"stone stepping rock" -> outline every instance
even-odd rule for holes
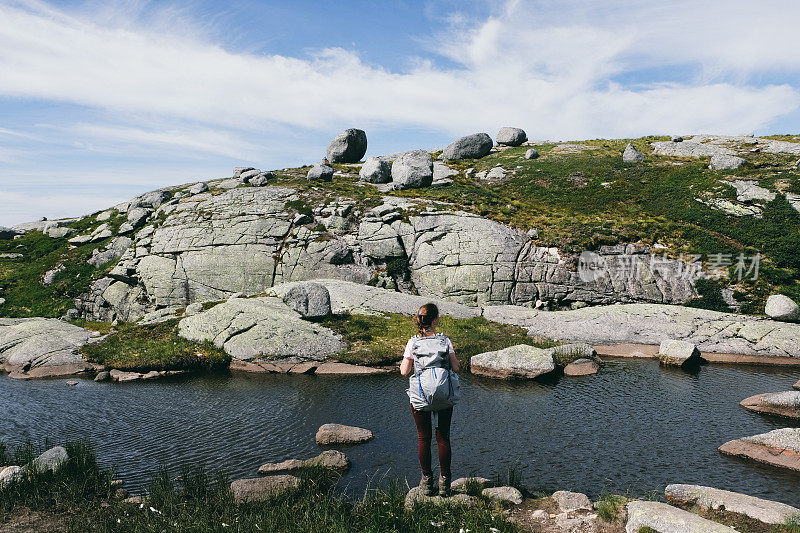
[[[564,374],[568,376],[582,376],[595,374],[599,371],[600,365],[595,361],[591,359],[581,358],[569,363],[564,369]]]
[[[522,344],[500,350],[478,354],[472,357],[470,370],[474,374],[497,379],[513,379],[518,378],[531,379],[553,371],[555,367],[552,352],[528,345]]]
[[[752,411],[762,413],[771,414],[791,419],[800,420],[800,391],[789,391],[785,392],[760,394],[752,396],[740,402],[740,405]]]
[[[358,444],[369,441],[374,437],[373,433],[369,430],[357,427],[331,423],[322,425],[318,430],[315,437],[317,444],[322,445],[351,444]]]
[[[522,493],[516,488],[508,486],[503,486],[499,487],[495,487],[485,488],[482,492],[482,496],[490,500],[500,502],[508,502],[517,505],[521,504],[523,500]]]
[[[451,482],[451,490],[455,492],[461,492],[466,493],[467,489],[467,484],[471,482],[472,483],[479,485],[481,490],[488,487],[491,487],[493,483],[490,479],[481,477],[463,477],[455,480]]]
[[[663,365],[674,366],[680,366],[684,368],[698,365],[701,361],[701,357],[700,352],[694,344],[687,341],[679,340],[665,340],[660,343],[658,359]]]
[[[298,489],[300,482],[300,478],[292,475],[276,475],[267,477],[240,479],[231,483],[231,490],[237,503],[263,501],[288,490]]]
[[[414,487],[408,493],[405,499],[404,506],[405,510],[409,511],[413,508],[415,504],[422,503],[430,503],[439,506],[458,506],[475,507],[477,504],[477,498],[462,493],[458,493],[446,498],[438,495],[430,496],[425,496],[421,487]]]
[[[560,512],[570,512],[578,510],[591,510],[593,509],[591,501],[585,494],[566,491],[557,491],[551,497],[558,503]]]
[[[747,459],[777,467],[800,472],[800,428],[784,428],[749,437],[730,441],[722,445],[718,450],[723,454]]]
[[[689,512],[664,503],[647,501],[634,501],[627,504],[628,518],[626,526],[626,533],[638,533],[640,528],[647,527],[659,532],[680,533],[736,533],[735,529],[711,521]]]
[[[346,455],[341,452],[333,450],[328,450],[315,457],[307,460],[291,459],[277,463],[267,463],[263,465],[258,469],[258,473],[263,475],[296,471],[305,468],[319,466],[332,470],[343,472],[349,470],[351,464]]]
[[[767,524],[782,524],[791,516],[800,514],[800,509],[788,505],[734,492],[703,486],[684,484],[671,484],[666,487],[665,496],[670,501],[685,504],[697,505],[706,510],[724,508],[725,511],[742,514]]]

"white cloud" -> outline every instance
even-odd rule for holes
[[[73,193],[45,193],[34,194],[0,189],[0,196],[3,202],[3,209],[0,213],[0,226],[11,226],[23,222],[33,220],[41,216],[45,216],[50,219],[82,216],[121,202],[122,198],[112,196],[108,197],[104,196]]]

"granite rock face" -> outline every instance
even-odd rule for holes
[[[85,361],[78,351],[89,339],[89,331],[57,319],[36,318],[24,319],[10,319],[0,318],[0,363],[12,367],[21,367],[27,370],[42,367],[73,365],[85,365]]]
[[[530,379],[552,372],[555,368],[552,353],[546,350],[523,344],[514,346],[497,351],[478,354],[472,357],[470,362],[472,374],[501,379],[515,379],[519,378]]]

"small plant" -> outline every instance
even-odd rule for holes
[[[620,515],[623,508],[629,500],[627,497],[609,493],[604,490],[595,505],[596,510],[599,518],[606,522],[614,522]]]
[[[792,533],[800,533],[800,513],[789,516],[786,520],[783,525],[786,529]]]

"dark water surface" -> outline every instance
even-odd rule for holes
[[[719,455],[716,447],[729,440],[786,426],[781,420],[749,412],[737,404],[752,394],[789,390],[800,375],[798,370],[705,365],[696,375],[659,367],[654,360],[610,360],[598,375],[579,378],[564,377],[545,382],[498,382],[462,376],[463,399],[453,414],[453,476],[476,474],[492,478],[513,469],[529,489],[574,490],[597,496],[603,489],[640,496],[674,482],[704,484],[800,505],[800,476]],[[143,491],[156,469],[164,465],[176,474],[183,465],[201,464],[228,472],[232,478],[254,476],[259,464],[291,458],[308,458],[320,453],[313,436],[321,423],[336,422],[370,428],[377,437],[371,442],[344,450],[354,463],[343,483],[353,493],[392,477],[406,477],[413,485],[419,480],[415,431],[405,390],[406,380],[398,376],[340,376],[238,375],[231,377],[198,377],[169,382],[99,383],[81,380],[78,386],[68,387],[63,380],[21,382],[0,376],[0,439],[13,446],[30,439],[36,446],[87,437],[95,446],[101,464],[113,467],[132,492]]]

